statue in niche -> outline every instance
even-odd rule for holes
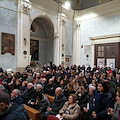
[[[1,54],[10,53],[13,55],[15,54],[15,35],[14,34],[2,33],[1,47]]]

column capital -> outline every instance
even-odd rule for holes
[[[32,3],[28,0],[22,0],[21,3],[21,11],[28,14],[30,12],[31,6]]]
[[[62,25],[66,24],[67,20],[67,16],[63,13],[60,13],[59,15],[60,19],[60,23],[62,23]]]

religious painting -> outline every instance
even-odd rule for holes
[[[106,60],[107,64],[107,67],[111,67],[112,70],[115,69],[115,58],[111,58]]]
[[[10,53],[13,55],[15,54],[15,35],[14,34],[2,33],[1,37],[2,35],[1,44],[1,54]]]
[[[30,40],[30,50],[31,60],[39,60],[39,41],[37,40]]]
[[[99,66],[101,68],[105,66],[105,58],[98,58],[97,61],[97,66]]]
[[[69,66],[69,58],[65,58],[66,67],[67,66]]]

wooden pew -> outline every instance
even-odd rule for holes
[[[34,109],[25,104],[23,104],[25,109],[26,109],[28,114],[30,118],[30,119],[35,120],[40,120],[40,116],[41,112]]]
[[[48,99],[51,104],[54,100],[56,98],[47,94],[44,95],[48,98]]]

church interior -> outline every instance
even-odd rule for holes
[[[44,64],[51,64],[67,66],[76,65],[84,65],[87,67],[90,65],[92,68],[94,65],[102,67],[106,65],[113,69],[120,68],[120,63],[119,65],[120,57],[119,53],[120,49],[120,31],[119,27],[120,23],[120,0],[16,0],[0,0],[0,40],[1,44],[0,49],[0,65],[4,70],[9,69],[15,70],[13,71],[24,69],[27,65],[31,65],[33,67],[37,65],[42,68]]]

